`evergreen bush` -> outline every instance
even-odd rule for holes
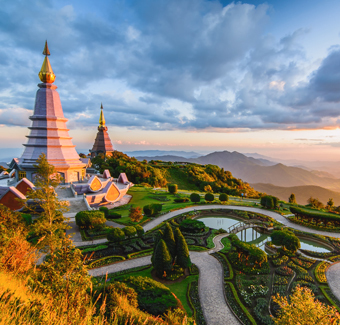
[[[161,238],[154,250],[154,254],[152,260],[152,264],[155,270],[158,277],[162,277],[164,274],[164,272],[168,272],[171,270],[172,264],[172,258],[167,246],[164,240],[162,239]]]
[[[195,193],[192,193],[190,196],[190,198],[191,202],[195,203],[199,203],[201,199],[199,194]]]
[[[108,241],[113,242],[119,242],[125,239],[125,233],[122,229],[118,228],[111,228],[107,234],[107,237]]]
[[[212,193],[209,193],[205,194],[205,200],[209,202],[215,201],[214,200],[214,195]]]
[[[176,194],[178,190],[178,188],[177,184],[168,184],[168,189],[169,193],[174,194]]]
[[[103,225],[106,221],[106,219],[104,215],[104,212],[100,211],[81,211],[77,213],[75,217],[76,223],[80,228],[85,229],[91,229],[99,227]]]

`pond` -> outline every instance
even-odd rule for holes
[[[251,228],[250,228],[237,233],[238,238],[243,241],[255,244],[258,247],[264,250],[264,246],[266,242],[271,240],[270,236],[262,234]],[[213,229],[221,229],[228,230],[229,227],[240,222],[239,220],[232,218],[221,216],[217,216],[215,217],[207,217],[196,219],[203,222],[207,226]],[[331,250],[320,244],[310,241],[304,239],[300,239],[301,249],[309,250],[317,252],[330,252]]]

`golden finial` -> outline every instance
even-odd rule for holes
[[[105,120],[103,110],[103,106],[101,102],[101,111],[100,115],[99,124],[100,127],[104,127],[105,125]]]
[[[53,72],[51,65],[47,56],[51,55],[48,47],[47,40],[46,40],[44,49],[43,53],[45,56],[45,58],[40,71],[39,73],[39,77],[42,82],[47,83],[53,83],[55,80],[55,75]]]

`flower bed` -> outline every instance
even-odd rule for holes
[[[288,277],[286,276],[282,276],[275,274],[274,279],[274,285],[288,285]]]
[[[230,307],[244,325],[256,325],[256,321],[254,319],[240,300],[234,287],[232,283],[226,281],[225,286],[225,293],[227,300],[228,303]]]
[[[206,325],[206,324],[200,302],[198,290],[198,281],[194,281],[189,284],[187,292],[187,299],[191,308],[193,312],[194,317],[196,321],[197,325]]]
[[[317,252],[308,250],[300,249],[300,251],[310,256],[320,258],[327,258],[332,256],[335,254],[332,252]]]
[[[313,278],[308,274],[308,271],[301,267],[295,264],[291,261],[288,264],[289,267],[296,271],[297,275],[297,279],[299,280],[303,280],[309,282],[314,282]]]
[[[328,258],[330,261],[335,262],[340,261],[340,255],[336,255],[338,256],[335,256]]]
[[[286,294],[286,285],[273,285],[272,290],[272,295],[276,295],[278,292],[280,295],[281,296],[285,296]]]
[[[264,314],[268,313],[268,302],[267,300],[263,298],[258,298],[257,301],[256,307],[254,308],[254,312],[256,317],[260,322],[261,324],[268,325],[273,325],[274,323],[273,319],[269,316],[271,315],[266,315]]]
[[[317,261],[313,260],[312,260],[300,257],[299,258],[293,257],[290,259],[296,264],[306,269],[308,269]]]
[[[287,218],[294,223],[305,226],[306,227],[314,229],[319,230],[330,232],[340,232],[340,227],[328,226],[330,227],[324,226],[319,226],[312,224],[308,221],[304,221],[300,220],[295,217],[292,216]]]
[[[283,276],[290,276],[294,274],[292,269],[287,266],[282,266],[278,268],[275,270],[275,274],[276,273]]]
[[[104,258],[100,259],[99,259],[90,263],[88,266],[89,269],[97,268],[103,266],[115,263],[115,262],[124,260],[126,259],[122,256],[111,256],[107,257]]]
[[[330,303],[332,305],[340,312],[340,301],[338,300],[330,289],[329,287],[324,286],[320,286],[320,288],[322,292],[326,298]]]
[[[329,265],[330,264],[324,261],[318,264],[315,269],[314,272],[316,278],[319,283],[327,283],[327,279],[325,273],[325,272]]]
[[[197,266],[195,264],[191,264],[190,268],[189,266],[190,275],[197,275],[199,274],[199,270]]]
[[[189,238],[185,238],[187,244],[189,245],[193,245],[197,242],[193,239]]]
[[[272,259],[272,263],[276,266],[279,266],[283,264],[284,263],[288,262],[289,259],[288,256],[285,255],[280,258],[273,260]]]

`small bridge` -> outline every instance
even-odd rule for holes
[[[251,222],[245,222],[241,221],[229,227],[227,231],[229,233],[233,233],[235,234],[241,231],[245,230],[249,228],[262,228],[267,229],[267,227],[263,225],[257,223]]]

